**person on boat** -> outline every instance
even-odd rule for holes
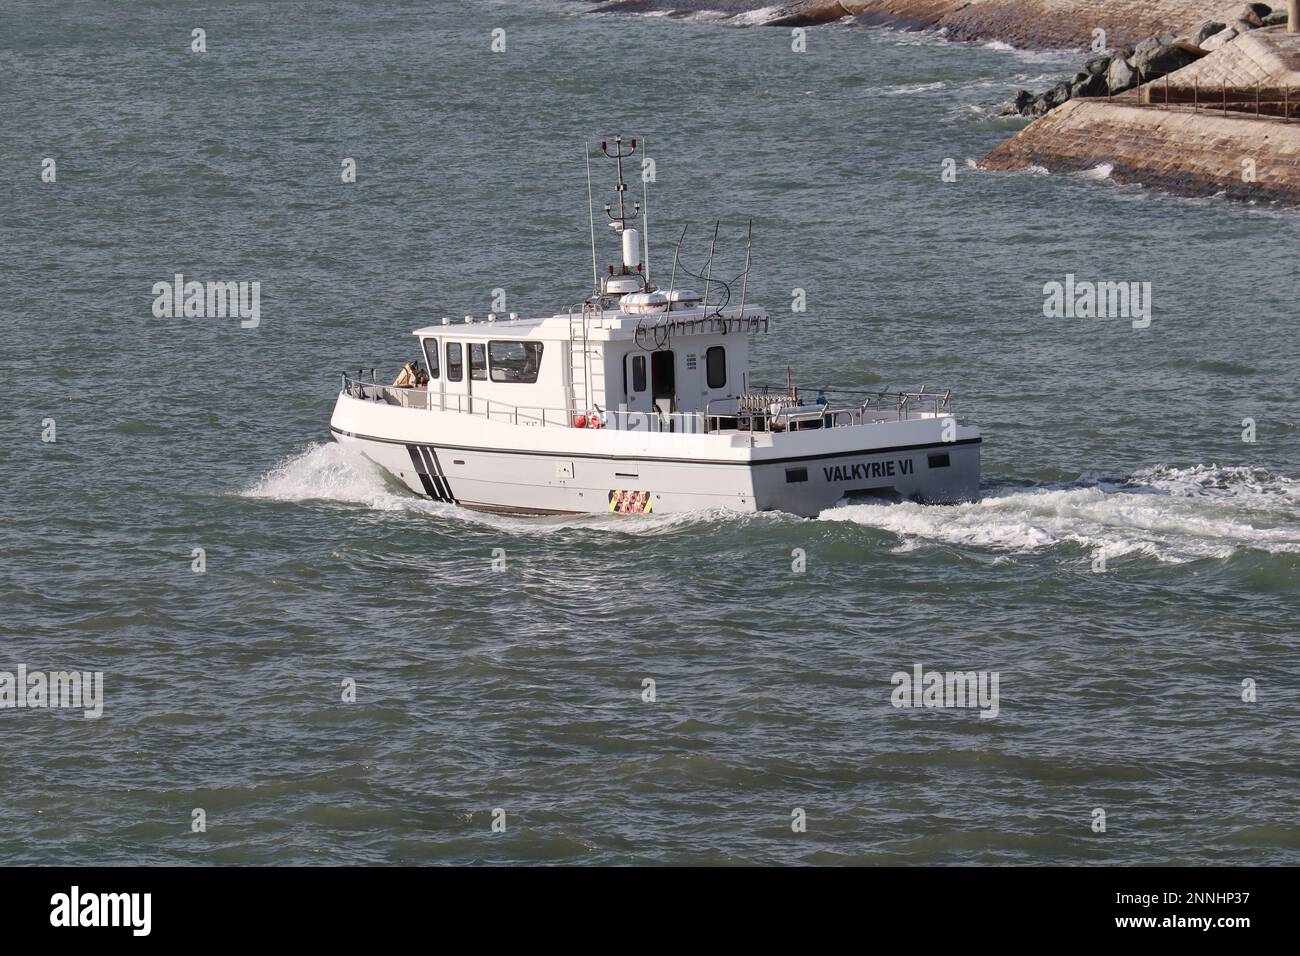
[[[418,362],[408,362],[403,365],[397,377],[393,383],[393,387],[406,388],[412,388],[417,387],[420,373],[419,367]]]

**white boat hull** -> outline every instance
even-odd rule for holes
[[[777,510],[812,517],[843,499],[885,498],[949,504],[978,497],[981,441],[977,430],[968,426],[944,429],[944,418],[927,418],[776,434],[720,433],[703,435],[528,426],[460,413],[402,407],[340,395],[330,425],[337,440],[358,450],[418,494],[480,510],[535,514],[560,513],[676,513],[720,508],[745,512]]]

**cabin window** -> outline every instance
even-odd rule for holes
[[[430,338],[423,340],[423,343],[429,378],[438,380],[440,372],[438,348],[438,340]]]
[[[726,361],[725,348],[721,346],[709,347],[706,353],[707,385],[711,389],[720,389],[725,387],[727,378],[726,373]]]
[[[632,390],[635,392],[644,392],[647,386],[646,367],[646,360],[644,355],[635,355],[632,360]]]
[[[448,342],[446,348],[447,380],[457,383],[463,379],[463,353],[461,344]]]
[[[538,378],[543,347],[543,343],[533,342],[509,341],[494,340],[489,342],[488,347],[492,382],[535,384]]]
[[[486,344],[481,342],[475,342],[469,344],[470,364],[470,376],[472,380],[487,380]]]
[[[930,454],[928,457],[928,468],[945,468],[950,466],[950,457],[947,452],[942,454]]]

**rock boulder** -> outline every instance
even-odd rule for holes
[[[1141,44],[1129,64],[1138,72],[1143,81],[1153,78],[1160,77],[1173,72],[1196,61],[1200,56],[1201,51],[1182,41],[1166,44],[1159,44],[1156,48],[1143,50]]]
[[[1200,25],[1193,35],[1193,42],[1198,46],[1202,46],[1205,40],[1225,30],[1227,25],[1223,23],[1211,20],[1207,20]]]
[[[1239,33],[1235,27],[1228,27],[1218,33],[1206,39],[1200,44],[1201,48],[1207,52],[1212,52],[1220,49],[1227,44],[1236,39]]]
[[[1124,92],[1136,86],[1138,81],[1136,72],[1124,57],[1118,55],[1111,60],[1107,75],[1108,91],[1113,94]]]

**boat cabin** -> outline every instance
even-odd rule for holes
[[[430,407],[498,418],[516,408],[524,413],[519,420],[561,424],[557,417],[576,427],[605,427],[622,430],[703,431],[703,417],[734,409],[736,401],[748,391],[749,333],[767,329],[767,313],[756,307],[706,310],[694,293],[682,292],[669,303],[665,294],[638,294],[651,302],[619,302],[611,309],[585,304],[568,313],[541,318],[469,317],[416,330]],[[639,295],[631,292],[620,299],[634,299]]]

